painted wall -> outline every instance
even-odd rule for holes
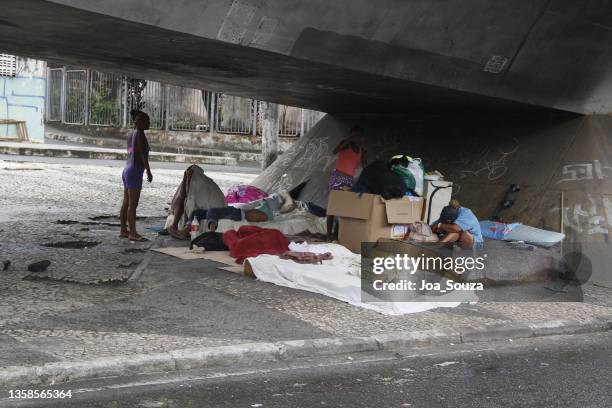
[[[46,65],[44,61],[18,57],[16,77],[0,77],[0,119],[9,119],[26,121],[30,141],[44,143],[44,122],[46,91]],[[0,125],[0,137],[17,137],[15,125]]]

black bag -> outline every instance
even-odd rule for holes
[[[196,237],[190,244],[190,251],[194,246],[203,247],[208,251],[219,251],[228,250],[228,247],[224,243],[222,237],[222,233],[212,231],[208,231]]]
[[[381,195],[384,199],[399,198],[404,197],[408,190],[404,182],[400,176],[392,171],[385,162],[379,160],[372,163],[364,168],[352,190],[357,193],[367,193]]]

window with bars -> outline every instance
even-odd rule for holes
[[[0,53],[0,76],[12,77],[16,77],[16,55],[4,54]]]

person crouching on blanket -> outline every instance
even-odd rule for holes
[[[480,225],[477,218],[471,210],[461,206],[458,200],[451,200],[448,206],[444,207],[441,212],[440,218],[431,225],[432,232],[437,234],[440,239],[439,244],[452,246],[455,242],[461,249],[482,249],[484,241],[481,232]]]

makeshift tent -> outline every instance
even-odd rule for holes
[[[191,165],[187,170],[191,170],[192,173],[187,188],[187,193],[184,202],[184,213],[178,225],[179,229],[184,228],[189,215],[196,209],[206,209],[226,206],[224,195],[219,187],[210,177],[206,176],[203,169],[196,165]],[[171,202],[171,212],[174,213],[180,193],[180,183]]]

